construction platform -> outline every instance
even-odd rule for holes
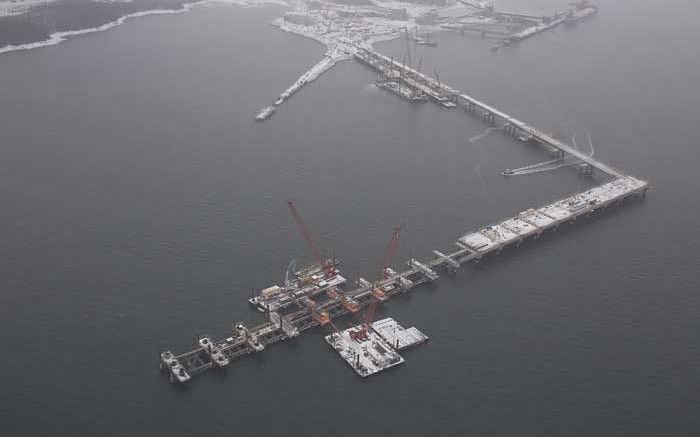
[[[357,325],[342,331],[337,331],[325,337],[326,341],[353,369],[360,377],[367,377],[401,364],[405,362],[404,358],[398,354],[398,350],[422,343],[429,338],[415,328],[404,329],[394,319],[388,318],[372,323],[371,327],[364,324]]]
[[[358,325],[345,330],[333,333],[325,337],[326,342],[348,363],[359,376],[366,377],[406,362],[380,335],[370,329],[362,331],[362,326]]]
[[[360,307],[366,306],[375,298],[377,289],[382,290],[382,298],[377,300],[383,304],[393,295],[407,292],[422,284],[432,282],[439,278],[437,268],[453,272],[470,261],[476,261],[491,253],[499,253],[508,246],[520,244],[528,239],[535,239],[546,230],[555,230],[559,226],[619,203],[626,199],[643,196],[648,188],[648,183],[630,176],[624,176],[602,185],[539,207],[526,210],[506,219],[461,236],[456,243],[457,250],[447,253],[435,250],[433,260],[423,262],[413,259],[408,260],[408,269],[400,272],[388,269],[389,277],[372,284],[367,281],[358,281],[358,287],[345,292],[337,298],[330,297],[307,308],[300,308],[284,314],[274,311],[267,311],[268,321],[250,329],[239,323],[234,325],[233,336],[218,341],[210,340],[214,350],[220,351],[227,360],[231,361],[246,354],[261,352],[269,345],[283,340],[295,338],[308,329],[323,325],[332,319],[351,313],[343,299],[349,298]],[[190,380],[192,374],[214,367],[222,367],[212,356],[208,348],[202,346],[200,341],[194,350],[177,355],[167,352],[161,354],[161,368],[169,370],[172,382],[184,383]],[[325,318],[319,318],[317,314],[323,314]]]
[[[449,252],[433,250],[434,258],[428,261],[407,260],[407,270],[397,271],[387,267],[385,277],[374,283],[359,278],[356,289],[340,292],[334,288],[346,282],[336,269],[337,261],[320,263],[300,271],[282,287],[275,286],[252,298],[251,303],[266,314],[267,320],[259,325],[249,328],[240,323],[234,323],[231,335],[222,340],[206,337],[206,343],[199,339],[195,349],[176,355],[169,351],[160,354],[160,367],[169,373],[171,382],[186,383],[196,373],[215,367],[223,367],[243,355],[262,352],[266,347],[277,342],[294,338],[310,328],[326,325],[333,319],[355,312],[374,301],[385,303],[394,295],[407,292],[421,285],[439,279],[438,270],[455,271],[470,261],[476,261],[489,254],[498,254],[506,247],[519,245],[529,239],[536,239],[546,230],[555,230],[561,225],[620,204],[627,199],[643,197],[650,186],[647,182],[626,174],[511,116],[404,65],[400,65],[370,48],[357,47],[356,57],[385,76],[397,80],[428,96],[437,103],[461,107],[466,113],[479,116],[491,126],[501,125],[505,133],[521,139],[520,143],[541,145],[545,151],[554,150],[577,159],[592,173],[595,169],[606,181],[600,185],[541,206],[525,210],[505,219],[462,235],[455,242],[457,249]],[[352,357],[349,363],[355,369],[358,358],[367,375],[401,363],[403,359],[392,354],[393,344],[400,350],[415,332],[390,325],[367,330],[368,357],[356,349],[346,349],[351,331],[342,331],[348,336],[341,343],[331,342],[346,351],[344,358]],[[372,344],[379,345],[382,352]]]
[[[376,332],[396,350],[398,351],[415,346],[427,341],[430,338],[414,327],[406,329],[401,326],[392,318],[386,318],[372,323],[372,329]]]
[[[310,299],[322,293],[345,285],[346,281],[337,268],[339,263],[337,259],[325,261],[322,265],[316,264],[306,267],[294,273],[292,278],[288,278],[283,286],[275,285],[264,289],[258,294],[249,299],[249,303],[262,312],[282,310],[293,304],[310,302]],[[323,265],[334,267],[324,270]]]

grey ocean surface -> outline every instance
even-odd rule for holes
[[[268,123],[255,123],[252,117],[323,55],[323,46],[268,26],[283,8],[201,7],[187,14],[136,19],[110,31],[78,37],[56,46],[0,56],[0,228],[3,232],[0,260],[0,434],[4,436],[198,436],[249,435],[410,436],[443,435],[533,436],[695,436],[700,435],[700,329],[698,200],[700,117],[698,1],[601,1],[600,17],[575,28],[561,28],[494,55],[489,40],[452,34],[438,35],[439,49],[418,48],[425,72],[437,69],[442,80],[564,139],[576,134],[581,146],[590,129],[600,159],[653,183],[648,197],[548,234],[391,301],[377,312],[428,333],[432,341],[405,354],[407,364],[375,377],[360,380],[323,342],[323,328],[236,362],[223,372],[207,372],[185,387],[172,387],[158,370],[158,352],[191,350],[199,331],[225,337],[233,321],[258,322],[262,316],[247,305],[250,288],[278,284],[291,257],[311,258],[284,204],[294,199],[319,246],[339,256],[346,277],[375,276],[394,225],[406,223],[394,264],[397,268],[411,255],[428,259],[433,249],[446,250],[465,232],[595,184],[571,169],[504,179],[500,171],[548,159],[545,154],[494,131],[478,139],[487,127],[460,111],[405,102],[372,86],[376,74],[353,60],[342,63],[288,101]],[[377,49],[401,58],[405,52],[404,40],[379,44]],[[528,3],[519,10],[546,10],[563,4],[549,0]]]

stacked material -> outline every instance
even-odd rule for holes
[[[370,329],[364,329],[363,325],[358,325],[342,331],[334,333],[325,337],[326,342],[348,363],[359,376],[366,377],[403,363],[406,361],[377,333]]]
[[[402,350],[422,343],[428,340],[430,338],[414,327],[405,329],[392,318],[386,318],[381,320],[377,321],[372,324],[372,328],[393,347],[397,350]]]

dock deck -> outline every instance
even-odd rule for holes
[[[339,332],[335,332],[325,337],[326,342],[343,358],[360,377],[367,377],[404,363],[405,359],[376,331],[369,329],[363,331],[362,337],[358,338],[355,334],[363,329],[358,325]]]
[[[407,329],[400,325],[392,318],[386,318],[372,323],[372,329],[376,332],[397,351],[399,351],[419,345],[429,340],[429,337],[414,327]]]

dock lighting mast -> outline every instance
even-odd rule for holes
[[[324,273],[328,276],[332,275],[333,269],[331,263],[327,263],[322,261],[319,251],[312,241],[310,233],[306,225],[292,202],[290,201],[288,204],[291,213],[301,232],[303,237],[315,260],[323,269]]]

